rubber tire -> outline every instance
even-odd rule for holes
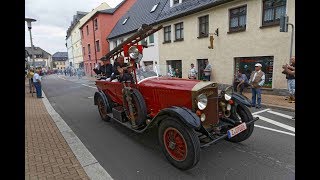
[[[188,127],[184,124],[178,119],[171,117],[166,118],[168,119],[163,120],[160,124],[158,134],[158,139],[162,150],[166,158],[171,164],[179,169],[183,170],[187,170],[192,168],[199,162],[200,158],[200,143],[199,139],[195,133],[194,130]],[[169,154],[166,149],[163,141],[163,137],[165,130],[170,127],[172,127],[178,130],[182,135],[186,142],[187,146],[187,153],[186,158],[185,160],[180,162],[173,159]]]
[[[239,134],[231,138],[232,139],[226,138],[226,140],[231,142],[238,143],[243,141],[247,139],[252,135],[254,128],[254,123],[249,124],[251,125],[247,125],[247,129]],[[253,117],[251,113],[246,107],[238,105],[237,108],[237,112],[241,118],[242,122],[248,122],[253,119]]]
[[[110,121],[110,117],[106,115],[105,117],[101,111],[99,105],[100,107],[100,102],[99,102],[100,100],[102,104],[103,102],[105,109],[106,113],[108,113],[107,110],[106,106],[107,108],[107,106],[106,102],[104,100],[101,96],[100,94],[97,98],[98,111],[99,111],[100,116],[103,121],[108,121],[106,122]]]
[[[146,103],[145,102],[142,95],[141,94],[137,89],[132,89],[132,93],[131,91],[132,97],[132,101],[134,105],[135,103],[133,102],[137,102],[138,107],[134,107],[137,109],[138,113],[138,118],[136,120],[136,125],[138,126],[142,125],[146,123],[147,111]]]

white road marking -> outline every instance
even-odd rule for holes
[[[267,111],[271,110],[269,109],[266,109],[252,113],[252,115],[254,115]]]
[[[294,136],[296,135],[293,133],[291,133],[283,131],[270,128],[262,126],[256,125],[253,126],[257,127],[268,130],[277,132],[289,135]]]
[[[97,89],[97,87],[86,85],[88,84],[83,84],[81,85],[85,86]]]
[[[260,120],[262,120],[275,125],[288,130],[295,132],[295,128],[279,122],[273,120],[259,115],[256,116],[260,118]]]
[[[271,110],[266,112],[270,113],[283,117],[293,120],[295,119],[291,119],[294,117],[288,115],[277,112]]]
[[[66,80],[66,79],[60,76],[57,77],[64,80]]]

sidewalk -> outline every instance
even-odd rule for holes
[[[281,96],[265,94],[261,94],[261,104],[263,107],[272,108],[287,110],[291,111],[295,111],[295,103],[289,103],[286,99],[285,101],[285,96]],[[243,92],[243,96],[244,95],[251,100],[252,95],[251,93]]]
[[[75,156],[46,109],[42,100],[43,99],[37,99],[35,93],[33,98],[29,92],[29,85],[27,81],[25,83],[25,153],[25,180],[32,179],[89,179],[81,165]]]

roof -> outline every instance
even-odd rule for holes
[[[76,25],[82,17],[83,17],[87,14],[89,13],[87,12],[78,11],[77,10],[76,15],[73,16],[73,19],[70,26],[69,27],[67,31],[67,38],[69,37],[72,30]]]
[[[55,61],[64,61],[68,59],[68,53],[66,52],[57,52],[52,55],[52,60]]]
[[[168,0],[137,0],[136,2],[129,10],[126,14],[122,16],[114,27],[110,34],[109,33],[108,39],[112,39],[135,31],[143,24],[147,24],[149,25],[155,23],[156,19],[164,6]],[[150,12],[153,7],[159,3],[159,4],[153,13]],[[124,25],[123,23],[126,18],[129,18],[126,22]]]
[[[32,53],[31,51],[31,47],[25,47],[25,49],[28,53],[30,56],[33,52],[33,55],[41,55],[42,57],[47,59],[50,55],[51,57],[51,54],[42,49],[42,48],[34,46]]]
[[[235,1],[233,0],[185,0],[183,3],[170,7],[170,1],[168,1],[157,19],[157,23],[159,23],[171,20],[184,16],[191,14],[222,4],[232,1]]]
[[[112,14],[123,4],[124,4],[126,0],[124,0],[121,2],[114,8],[107,9],[103,10],[97,11],[97,13],[101,13]]]
[[[79,27],[81,29],[88,21],[92,19],[92,17],[93,17],[99,13],[108,14],[112,14],[110,15],[114,14],[114,12],[120,8],[127,0],[123,0],[122,2],[118,4],[115,8],[110,8],[102,10],[97,11],[87,20]]]

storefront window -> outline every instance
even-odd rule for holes
[[[272,88],[273,67],[273,63],[274,57],[272,56],[257,56],[255,57],[236,57],[235,60],[235,68],[234,75],[239,70],[247,75],[247,76],[249,80],[252,71],[254,71],[255,67],[254,67],[256,63],[258,63],[262,64],[262,68],[261,69],[265,74],[265,82],[263,87],[266,88]]]

